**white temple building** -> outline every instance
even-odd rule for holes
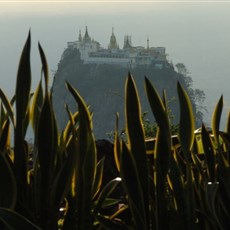
[[[164,65],[168,66],[169,64],[167,58],[165,47],[149,47],[149,39],[147,39],[147,47],[139,46],[132,46],[131,36],[124,36],[124,44],[122,49],[120,49],[115,36],[113,28],[112,29],[112,33],[109,44],[107,49],[101,47],[99,42],[95,41],[89,36],[87,26],[83,38],[80,30],[79,32],[78,41],[68,42],[67,44],[68,48],[74,49],[74,48],[79,50],[81,59],[82,59],[84,64],[107,64],[118,65],[131,68],[140,65],[152,65],[156,68],[162,69]]]

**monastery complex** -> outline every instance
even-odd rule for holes
[[[135,67],[138,65],[152,65],[156,68],[162,69],[165,66],[170,66],[166,57],[165,47],[149,47],[149,39],[147,39],[147,47],[139,46],[132,46],[131,36],[125,36],[124,39],[123,49],[119,48],[113,28],[109,44],[107,49],[101,47],[99,42],[92,39],[89,35],[88,30],[86,25],[85,35],[82,38],[81,31],[79,31],[79,36],[77,41],[69,42],[67,44],[68,48],[74,49],[75,48],[79,50],[81,59],[84,64],[107,64],[118,65],[131,68]]]

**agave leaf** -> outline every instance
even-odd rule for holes
[[[49,77],[48,70],[48,66],[45,54],[39,42],[38,45],[38,46],[41,59],[42,63],[42,69],[44,74],[45,84],[45,94],[48,94]]]
[[[148,98],[149,103],[154,116],[159,127],[166,132],[170,131],[169,130],[169,123],[167,115],[166,108],[157,91],[151,83],[148,78],[145,78],[145,85],[146,91]],[[165,99],[165,94],[164,96],[164,101]],[[171,139],[171,135],[169,135],[170,137]]]
[[[17,190],[15,178],[13,174],[12,170],[9,164],[4,155],[5,154],[0,153],[0,185],[1,189],[0,202],[0,207],[10,208],[12,209],[15,207],[17,194]]]
[[[27,190],[27,163],[26,161],[27,155],[24,143],[25,134],[26,132],[27,126],[25,126],[25,122],[27,114],[30,97],[31,76],[30,61],[30,48],[31,44],[30,31],[21,55],[17,76],[16,89],[15,99],[16,101],[16,122],[14,142],[14,167],[15,175],[18,186],[19,197],[20,197],[22,203],[25,203]]]
[[[78,221],[78,225],[80,229],[87,229],[91,228],[92,222],[91,215],[93,190],[93,186],[95,177],[96,167],[96,146],[94,138],[92,131],[92,123],[90,114],[88,109],[83,99],[73,87],[67,82],[67,87],[77,103],[78,104],[79,116],[78,143],[79,147],[77,167],[77,172],[76,183],[77,191],[76,193],[78,197],[77,199]]]
[[[6,109],[6,113],[4,117],[7,117],[7,114],[10,118],[12,123],[14,128],[15,128],[15,123],[13,109],[10,102],[8,100],[6,96],[2,90],[0,88],[0,97],[4,106]]]
[[[118,132],[118,123],[119,115],[117,112],[116,117],[116,123],[114,135],[114,157],[116,165],[118,171],[120,172],[120,163],[121,147],[121,143],[119,139]]]
[[[103,209],[114,207],[117,208],[119,203],[120,203],[121,200],[116,198],[106,198],[101,206],[102,210]],[[116,211],[115,212],[116,214]]]
[[[157,133],[156,142],[156,158],[155,165],[156,169],[155,173],[156,183],[156,219],[157,229],[164,229],[168,228],[168,224],[165,220],[164,222],[164,217],[167,212],[167,202],[165,194],[167,189],[166,184],[166,175],[168,170],[169,164],[168,160],[169,156],[170,153],[171,155],[171,150],[168,149],[168,146],[165,139],[166,139],[164,133],[162,132],[164,131],[159,128]],[[167,160],[165,163],[165,159]]]
[[[54,123],[53,112],[51,107],[51,103],[48,97],[46,97],[42,109],[39,121],[38,132],[38,149],[39,155],[38,153],[40,165],[45,177],[49,177],[50,176],[50,172],[54,158]]]
[[[174,197],[176,201],[177,213],[179,216],[180,221],[181,219],[180,226],[181,224],[181,229],[186,229],[186,228],[188,225],[188,218],[189,220],[188,214],[188,210],[187,212],[188,207],[186,204],[186,194],[184,181],[182,180],[183,176],[183,175],[179,167],[179,165],[175,158],[176,157],[172,157],[170,163],[170,168],[171,170],[169,172],[170,179],[172,183]]]
[[[190,159],[190,154],[194,140],[194,132],[195,128],[194,119],[191,102],[188,95],[182,87],[178,81],[177,88],[180,105],[180,120],[179,133],[179,137],[181,144],[182,150],[184,153],[187,160],[188,162]]]
[[[213,146],[211,141],[210,136],[207,130],[203,124],[202,126],[202,134],[201,132],[202,137],[202,141],[205,157],[206,163],[207,163],[209,179],[210,182],[214,182],[216,181],[215,156]]]
[[[144,208],[143,219],[148,226],[149,210],[149,199],[148,168],[146,151],[145,144],[145,139],[143,127],[142,123],[141,108],[138,94],[136,86],[134,80],[130,74],[129,74],[128,78],[126,82],[125,94],[126,102],[125,108],[126,120],[126,126],[128,138],[128,142],[130,146],[131,153],[135,162],[135,166],[137,171],[138,180],[140,181],[143,202]]]
[[[16,90],[16,95],[15,93],[16,101],[16,123],[17,127],[16,131],[16,139],[20,139],[24,138],[23,133],[25,133],[25,129],[28,127],[24,127],[23,124],[26,117],[27,112],[30,99],[31,76],[30,57],[30,52],[31,40],[30,31],[26,42],[21,55],[18,71],[17,77]]]
[[[194,119],[191,102],[188,96],[188,95],[182,87],[178,81],[177,85],[177,89],[179,98],[180,106],[180,110],[179,137],[181,145],[182,150],[185,155],[186,160],[187,164],[186,167],[186,178],[187,180],[186,191],[188,210],[188,214],[189,220],[188,225],[188,229],[194,229],[195,219],[195,203],[194,190],[192,177],[191,162],[191,152],[194,141],[195,136],[194,131],[195,128]]]
[[[121,178],[116,178],[112,180],[107,183],[105,187],[104,187],[100,193],[95,205],[94,212],[95,214],[99,212],[102,207],[104,202],[105,202],[106,198],[108,198],[111,194],[121,182]]]
[[[0,107],[1,111],[0,109],[0,129],[1,127],[0,131],[1,130],[4,123],[6,119],[6,113],[2,102],[1,101]]]
[[[217,211],[216,208],[217,190],[218,190],[219,184],[218,182],[213,182],[215,183],[208,183],[206,187],[206,193],[205,191],[206,197],[206,207],[208,207],[213,219],[215,219],[215,221],[217,225],[217,229],[223,229],[222,225],[221,224],[219,219],[218,218],[216,211]]]
[[[48,217],[46,211],[48,211],[50,207],[49,189],[53,176],[54,171],[55,173],[55,160],[56,156],[57,138],[56,123],[54,117],[53,111],[51,105],[50,98],[46,95],[45,99],[40,116],[38,128],[37,141],[38,157],[40,165],[41,177],[41,206],[42,220],[44,224]]]
[[[159,166],[158,168],[163,172],[161,172],[163,177],[165,176],[169,168],[169,161],[171,153],[171,134],[167,112],[167,110],[164,104],[159,95],[154,87],[146,77],[145,79],[145,85],[149,103],[151,107],[151,109],[159,127],[159,134],[160,140],[158,140],[156,145],[156,149],[157,155],[156,153],[157,161]],[[164,101],[165,99],[165,94],[164,96]]]
[[[153,114],[159,127],[158,129],[157,136],[155,144],[156,160],[155,162],[156,170],[154,178],[156,179],[155,184],[156,182],[156,220],[157,228],[165,228],[168,223],[164,221],[164,217],[166,209],[167,204],[164,196],[166,189],[166,175],[169,169],[169,161],[171,157],[171,134],[168,117],[166,105],[166,96],[164,91],[163,102],[159,95],[154,87],[146,77],[145,80],[145,85],[149,103]]]
[[[139,178],[135,161],[133,155],[132,155],[124,142],[122,142],[122,143],[121,166],[120,171],[122,179],[122,183],[124,186],[125,192],[127,193],[128,197],[129,206],[135,225],[135,229],[147,229],[148,225],[146,224],[145,207],[143,195],[141,187],[141,183]]]
[[[37,136],[38,127],[39,119],[43,103],[44,99],[43,98],[43,93],[42,84],[41,80],[40,80],[38,85],[35,91],[33,101],[31,105],[30,113],[30,117],[33,130],[34,130],[35,136]]]
[[[68,141],[68,140],[70,137],[72,133],[72,126],[70,120],[69,120],[64,130],[63,131],[63,140],[66,144]],[[75,127],[78,122],[78,117],[79,113],[78,111],[76,112],[72,115],[73,121],[74,122],[72,122]],[[67,108],[68,108],[67,104],[66,107]]]
[[[194,191],[193,176],[193,172],[190,163],[187,163],[186,172],[186,179],[187,179],[185,188],[186,194],[186,198],[187,212],[188,222],[187,229],[191,230],[195,229],[195,223],[196,219],[195,210],[195,196]]]
[[[219,100],[214,110],[212,118],[212,124],[213,134],[217,144],[218,142],[219,144],[219,131],[221,115],[223,107],[223,95],[222,95]]]
[[[219,188],[217,194],[216,201],[217,199],[219,204],[220,202],[220,206],[219,210],[216,210],[216,213],[223,224],[228,224],[228,223],[230,216],[230,175],[230,167],[228,166],[226,167],[222,167],[220,172],[221,172],[219,176]],[[227,225],[226,227],[223,228],[227,228]],[[223,221],[224,220],[226,221]]]
[[[227,118],[226,131],[229,135],[230,133],[230,112],[229,110]]]
[[[3,125],[2,130],[2,132],[0,138],[0,151],[3,152],[10,149],[10,122],[8,118]]]
[[[41,184],[40,186],[41,190],[40,194],[41,208],[40,212],[41,214],[41,222],[44,229],[51,223],[55,221],[53,216],[49,216],[56,210],[53,210],[52,203],[50,197],[55,195],[50,193],[50,188],[53,177],[56,172],[57,147],[58,145],[58,135],[57,126],[55,118],[54,111],[52,107],[50,96],[48,89],[48,69],[46,59],[44,53],[39,43],[39,49],[40,55],[42,62],[42,69],[44,73],[45,81],[45,96],[44,101],[39,118],[38,126],[37,131],[37,137],[35,134],[35,141],[37,141],[38,157],[40,165],[41,180]]]
[[[103,175],[104,166],[105,158],[102,158],[97,164],[96,168],[97,168],[94,182],[93,186],[93,190],[92,195],[93,193],[93,198],[95,198],[98,194],[101,188],[102,183]]]
[[[52,196],[56,198],[53,203],[54,207],[60,204],[66,196],[67,194],[70,190],[75,168],[76,167],[77,153],[77,144],[76,131],[74,125],[74,119],[68,107],[66,107],[69,118],[69,121],[72,133],[73,134],[68,142],[65,146],[66,146],[66,154],[67,156],[63,159],[62,160],[61,164],[54,181],[51,192]]]
[[[104,228],[102,229],[117,230],[130,230],[127,225],[123,223],[119,220],[118,219],[114,220],[116,219],[111,219],[107,217],[101,215],[97,215],[96,217],[100,223],[100,225]]]
[[[76,166],[76,156],[77,144],[76,140],[72,137],[68,145],[67,146],[67,155],[66,159],[62,162],[61,168],[59,170],[57,175],[56,175],[52,184],[51,193],[52,198],[55,198],[53,202],[53,206],[56,207],[60,204],[67,195],[71,188],[71,186],[74,170]]]
[[[11,210],[4,208],[0,208],[0,220],[4,223],[7,228],[11,230],[22,229],[39,230],[41,230],[41,228],[40,228],[21,215]]]

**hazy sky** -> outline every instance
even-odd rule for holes
[[[50,73],[57,68],[57,64],[68,41],[76,41],[79,29],[84,33],[86,24],[88,26],[89,36],[100,42],[102,46],[107,47],[113,26],[120,47],[122,47],[124,35],[131,35],[133,45],[141,45],[146,46],[147,37],[149,37],[150,46],[165,46],[169,59],[174,63],[183,62],[191,73],[194,83],[194,87],[205,91],[207,98],[206,102],[209,112],[208,121],[215,105],[222,93],[225,99],[225,108],[223,118],[224,123],[230,103],[230,92],[229,88],[230,68],[230,1],[134,1],[35,1],[0,1],[0,87],[9,95],[13,94],[19,57],[30,28],[32,33],[32,54],[31,58],[33,75],[33,88],[39,78],[40,62],[36,43],[40,41],[46,53],[50,68]]]

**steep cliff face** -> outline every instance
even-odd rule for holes
[[[179,108],[176,88],[176,84],[178,80],[184,85],[186,85],[184,79],[171,67],[166,67],[162,69],[154,69],[153,67],[147,66],[138,67],[130,70],[127,68],[109,65],[97,65],[89,64],[85,65],[81,62],[79,52],[75,49],[66,49],[64,52],[59,64],[58,69],[54,77],[53,86],[53,103],[60,130],[64,127],[67,121],[67,114],[63,105],[68,104],[73,112],[77,110],[77,106],[69,92],[66,91],[65,82],[67,81],[76,88],[89,106],[93,114],[93,127],[95,135],[97,139],[108,138],[107,133],[113,131],[115,126],[115,116],[117,112],[120,114],[119,125],[121,131],[124,126],[124,96],[125,82],[129,72],[133,75],[137,86],[141,102],[142,112],[147,112],[147,115],[150,120],[154,120],[148,102],[144,87],[144,77],[146,76],[154,85],[160,94],[162,94],[164,88],[166,91],[168,100],[170,101],[169,105],[174,116],[174,122],[177,123],[179,118]]]

